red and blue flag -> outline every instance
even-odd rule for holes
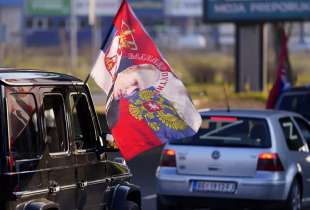
[[[118,146],[123,156],[128,160],[145,151],[163,144],[173,139],[179,139],[194,135],[200,127],[201,122],[201,118],[191,101],[183,84],[176,76],[167,62],[162,56],[152,39],[145,30],[133,11],[128,2],[124,0],[121,5],[114,19],[112,28],[102,47],[96,63],[92,71],[91,75],[97,83],[105,92],[108,96],[107,107],[107,121]]]
[[[284,30],[281,30],[281,46],[279,60],[277,71],[276,80],[269,94],[269,95],[266,106],[267,109],[274,109],[275,106],[278,99],[278,98],[282,92],[291,87],[291,84],[288,79],[288,65],[287,67],[288,51],[287,44],[288,40]]]

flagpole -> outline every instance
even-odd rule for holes
[[[77,29],[78,31],[77,24],[76,7],[75,2],[76,1],[72,0],[70,2],[70,61],[71,67],[70,65],[70,70],[69,74],[71,74],[77,69],[75,69],[77,66],[78,48],[77,43]]]

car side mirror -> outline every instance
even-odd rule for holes
[[[98,159],[102,160],[105,159],[106,155],[106,152],[119,152],[119,150],[116,145],[113,136],[110,134],[106,134],[102,135],[105,136],[105,141],[103,137],[99,136],[97,142],[96,151],[98,158]]]
[[[114,138],[111,134],[106,134],[106,142],[107,142],[105,150],[107,152],[119,152],[119,149],[116,144]]]

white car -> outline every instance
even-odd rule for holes
[[[229,207],[229,209],[237,207],[256,207],[261,209],[272,206],[282,210],[299,210],[310,203],[310,155],[307,141],[310,141],[310,127],[307,121],[301,116],[291,112],[259,110],[235,110],[229,111],[215,110],[213,111],[201,112],[203,122],[198,134],[193,137],[171,141],[165,146],[157,173],[157,210],[163,210],[167,209],[172,210],[217,207]]]

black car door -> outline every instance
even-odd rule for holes
[[[27,192],[24,193],[33,196],[38,196],[32,192],[38,191],[45,191],[45,182],[42,178],[42,172],[45,167],[45,162],[42,156],[42,151],[41,147],[42,141],[42,137],[40,132],[38,116],[37,101],[35,96],[36,95],[30,92],[29,88],[23,88],[23,92],[20,94],[18,89],[8,88],[6,98],[7,98],[8,114],[8,132],[10,135],[9,139],[10,143],[10,149],[9,154],[14,160],[15,170],[12,166],[9,172],[16,172],[16,175],[11,177],[16,177],[16,191],[13,193],[18,193]]]
[[[106,160],[99,160],[96,153],[96,142],[99,136],[99,129],[98,124],[91,101],[86,92],[76,92],[75,88],[75,92],[71,92],[69,96],[70,100],[71,118],[71,133],[73,140],[73,144],[75,149],[74,154],[78,171],[79,195],[79,199],[77,209],[87,209],[98,210],[104,209],[105,203],[104,196],[107,185],[106,178]]]
[[[47,150],[47,159],[46,163],[47,167],[47,173],[49,189],[49,199],[59,204],[61,209],[75,209],[76,189],[76,171],[74,165],[74,159],[70,152],[68,132],[68,117],[65,102],[65,88],[58,88],[56,89],[48,88],[41,89],[43,97],[42,102],[43,106],[42,109],[44,133],[44,139]]]

